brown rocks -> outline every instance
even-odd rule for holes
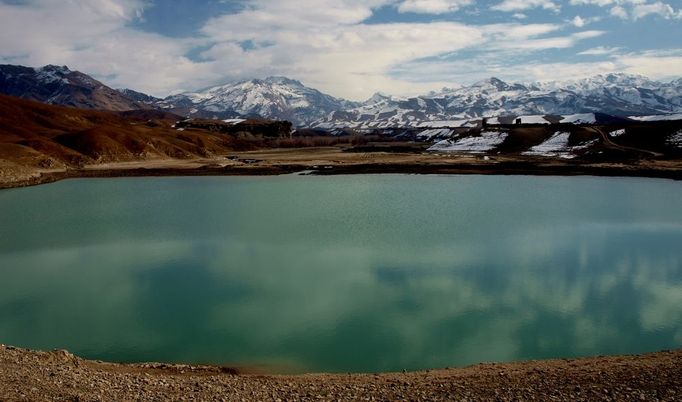
[[[642,400],[677,401],[682,389],[682,351],[662,352],[640,356],[588,358],[569,361],[555,360],[520,363],[479,365],[466,368],[399,373],[369,374],[312,374],[297,376],[240,374],[235,370],[218,367],[159,364],[123,365],[82,360],[67,351],[37,352],[0,345],[0,400],[69,400],[76,401],[127,400],[194,400],[223,401],[279,400],[283,401],[408,400],[422,401],[461,400],[475,401],[550,400],[562,401],[605,400],[631,401]],[[539,371],[543,372],[541,378],[534,375]]]

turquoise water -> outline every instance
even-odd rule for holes
[[[682,182],[650,179],[573,177],[360,175],[325,177],[304,176],[99,179],[70,180],[36,187],[0,191],[0,343],[39,349],[65,348],[87,358],[117,361],[162,361],[254,366],[277,372],[333,371],[373,372],[459,366],[479,362],[648,352],[682,346]]]

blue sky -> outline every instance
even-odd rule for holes
[[[0,0],[0,62],[27,65],[61,64],[88,73],[115,87],[129,87],[160,96],[240,79],[284,75],[339,97],[361,100],[378,91],[401,95],[410,95],[472,82],[492,76],[511,81],[564,80],[611,72],[627,72],[665,81],[682,75],[682,0],[227,0]]]

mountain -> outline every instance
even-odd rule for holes
[[[258,116],[264,118],[290,121],[299,126],[304,126],[327,115],[332,112],[358,106],[359,104],[330,96],[311,88],[304,86],[301,82],[282,77],[269,77],[265,79],[255,79],[230,83],[209,88],[201,91],[176,95],[167,98],[156,105],[174,112],[192,117],[209,117],[228,118],[240,116]]]
[[[655,81],[639,75],[619,74],[598,75],[579,80],[525,83],[509,83],[494,77],[466,86],[448,88],[413,97],[399,97],[377,93],[364,102],[354,102],[330,96],[297,81],[283,77],[272,77],[234,82],[160,99],[129,89],[115,90],[85,74],[62,67],[50,65],[39,68],[5,65],[0,65],[0,93],[48,103],[82,108],[120,111],[155,108],[189,118],[226,119],[253,117],[291,121],[295,126],[330,130],[348,128],[371,130],[377,128],[467,126],[478,125],[483,117],[498,117],[500,122],[513,122],[518,115],[529,121],[557,121],[563,116],[588,114],[609,115],[619,117],[660,115],[682,113],[682,78],[666,83]]]
[[[482,117],[536,115],[569,115],[589,113],[599,113],[617,116],[649,115],[679,113],[682,109],[682,80],[665,83],[650,80],[642,76],[622,74],[607,74],[579,80],[524,84],[520,83],[507,83],[497,78],[491,78],[472,85],[411,98],[384,97],[381,101],[372,98],[356,108],[335,112],[310,124],[312,127],[329,129],[347,127],[365,129],[395,127],[426,126],[454,126],[467,124]]]
[[[48,65],[38,68],[10,65],[0,65],[0,93],[45,103],[87,109],[97,109],[117,111],[132,110],[151,107],[111,88],[83,73],[71,70],[65,66]]]
[[[140,92],[130,89],[117,89],[118,92],[128,99],[139,103],[151,105],[155,104],[162,101],[162,99]]]

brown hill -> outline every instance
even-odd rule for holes
[[[55,168],[60,169],[97,163],[155,159],[208,157],[227,153],[233,150],[253,149],[262,145],[261,138],[280,128],[283,122],[262,122],[245,126],[238,134],[217,132],[194,127],[174,127],[178,116],[165,112],[151,110],[124,112],[113,112],[77,109],[44,104],[0,94],[0,169],[10,166],[14,169],[27,168]]]

